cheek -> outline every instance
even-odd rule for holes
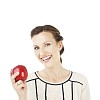
[[[60,51],[58,47],[55,47],[53,50],[53,54],[57,57],[58,56],[60,56]]]
[[[56,50],[55,49],[54,47],[50,47],[52,48],[48,48],[45,50],[49,53],[54,54]]]
[[[55,47],[50,50],[52,53],[52,54],[57,56],[59,52],[59,50]]]
[[[39,52],[38,51],[34,51],[35,56],[38,58],[39,56]]]

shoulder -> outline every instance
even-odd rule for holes
[[[71,76],[70,80],[73,84],[74,87],[77,87],[77,89],[81,89],[81,96],[82,100],[84,99],[84,100],[88,99],[86,100],[90,100],[90,97],[89,86],[88,82],[87,77],[82,74],[76,72],[72,72],[72,76]]]
[[[87,81],[87,77],[80,73],[76,72],[72,72],[72,75],[70,79],[72,82],[80,83],[82,85],[87,84],[88,80]]]
[[[35,73],[37,72],[34,72],[29,74],[27,79],[26,82],[29,82],[34,80],[38,78],[37,77]]]

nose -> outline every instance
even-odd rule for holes
[[[45,55],[45,51],[42,47],[39,52],[40,57],[43,57]]]

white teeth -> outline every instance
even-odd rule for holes
[[[50,58],[52,56],[49,56],[42,58],[43,60],[44,61]]]

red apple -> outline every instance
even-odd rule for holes
[[[16,82],[19,80],[25,81],[26,80],[28,76],[28,72],[25,66],[23,65],[18,65],[12,69],[12,71],[11,75],[17,72],[19,72],[19,74],[15,79]]]

